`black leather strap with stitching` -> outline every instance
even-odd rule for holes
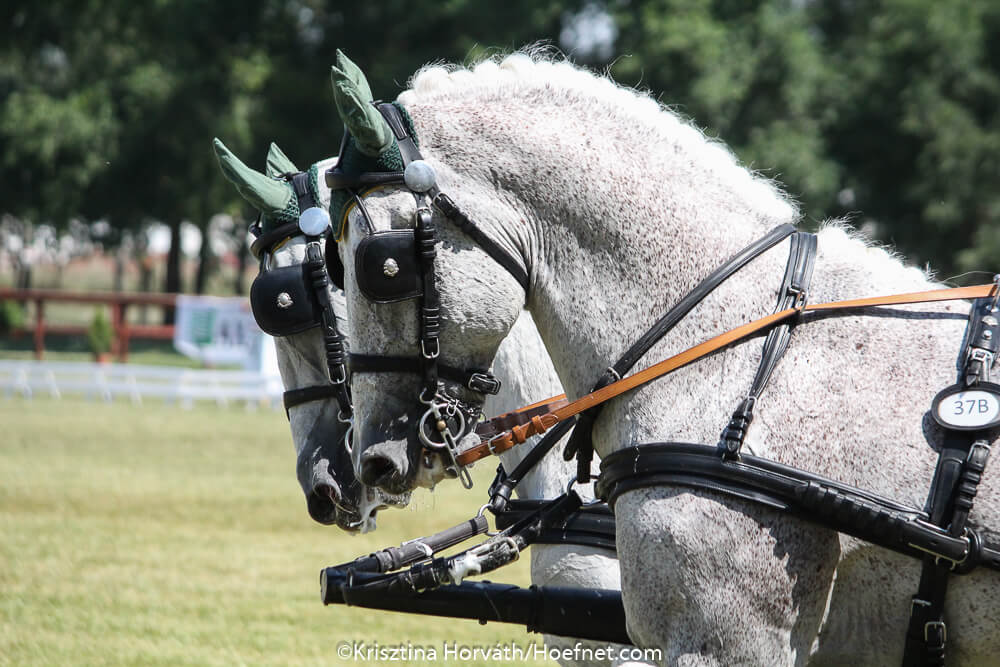
[[[968,529],[967,537],[957,537],[932,524],[925,512],[816,474],[746,454],[735,460],[720,458],[716,446],[670,442],[631,447],[617,451],[603,459],[600,478],[595,488],[598,496],[613,507],[621,493],[652,486],[676,485],[705,489],[756,502],[794,514],[812,522],[916,558],[922,558],[928,553],[957,566],[956,572],[965,573],[979,566],[1000,571],[1000,550],[982,543],[975,531]]]

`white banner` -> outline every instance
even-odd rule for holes
[[[179,295],[177,301],[174,340],[174,346],[182,354],[199,360],[208,365],[241,365],[249,369],[265,371],[263,360],[267,356],[265,349],[274,345],[271,340],[258,328],[250,311],[248,300],[244,297],[215,297]]]

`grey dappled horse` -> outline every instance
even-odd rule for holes
[[[309,401],[290,408],[288,415],[297,457],[297,472],[311,518],[321,523],[332,524],[350,532],[375,530],[375,513],[382,508],[408,504],[409,494],[390,494],[360,483],[355,475],[349,447],[343,442],[348,433],[348,424],[338,418],[339,406],[333,398]],[[523,313],[495,357],[495,369],[500,375],[511,378],[486,403],[487,414],[498,414],[563,393],[530,315]],[[584,546],[536,544],[531,550],[531,578],[534,585],[611,589],[620,589],[618,565],[613,552]],[[269,216],[288,207],[287,191],[271,187],[274,180],[299,170],[273,143],[268,154],[266,176],[247,168],[218,141],[215,147],[226,175],[263,215],[262,226],[267,228]],[[280,371],[286,391],[325,385],[330,381],[324,355],[324,341],[318,327],[292,334],[274,337]],[[526,499],[552,498],[563,492],[575,469],[553,450],[517,486],[518,497]],[[302,264],[305,242],[299,235],[283,243],[266,261],[269,268]],[[341,332],[347,330],[343,292],[331,290],[331,296]],[[532,447],[528,445],[506,453],[501,459],[507,471],[513,470]],[[319,178],[312,181],[318,200],[328,206],[330,190]],[[571,638],[546,636],[548,648],[573,647],[576,641]],[[622,665],[643,663],[615,661],[564,661],[564,664]],[[329,158],[314,164],[310,173],[321,174],[336,161]],[[590,487],[580,488],[582,497],[593,498]],[[478,505],[470,498],[470,514]],[[583,642],[583,646],[598,647],[597,643]]]
[[[447,363],[486,367],[523,307],[528,307],[569,397],[584,395],[606,368],[661,315],[723,261],[779,223],[796,222],[797,209],[773,184],[740,167],[729,151],[649,98],[573,66],[520,54],[466,68],[429,67],[418,73],[398,100],[440,187],[529,276],[529,290],[437,209],[430,212],[440,240],[433,270],[441,304],[440,355]],[[760,505],[705,490],[666,485],[627,492],[617,500],[618,551],[630,635],[638,645],[664,648],[664,663],[687,665],[898,665],[920,562]],[[968,309],[966,302],[850,312],[836,317],[803,316],[758,406],[745,444],[753,453],[920,507],[926,496],[943,432],[925,413],[938,390],[954,383]],[[737,344],[606,404],[592,432],[600,456],[637,444],[667,441],[714,443],[748,388],[760,356],[760,338]],[[422,337],[415,300],[376,305],[358,289],[354,251],[374,231],[412,228],[423,199],[396,184],[367,191],[363,199],[371,230],[357,205],[330,208],[335,230],[345,223],[341,245],[351,343],[366,354],[413,355]],[[395,492],[440,480],[440,470],[422,465],[414,415],[421,390],[420,377],[365,374],[352,379],[361,477]],[[773,310],[788,251],[788,241],[766,252],[713,292],[646,355],[636,370]],[[850,235],[842,226],[828,225],[820,231],[810,302],[924,290],[933,285],[924,273]],[[1000,576],[984,569],[952,579],[947,601],[949,660],[956,665],[1000,664],[1000,628],[994,611],[1000,602]],[[357,151],[374,159],[396,149],[392,131],[374,108],[362,73],[342,56],[334,73],[334,94]],[[987,470],[971,520],[987,543],[1000,540],[1000,474]]]

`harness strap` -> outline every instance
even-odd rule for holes
[[[515,488],[543,457],[551,451],[556,445],[576,423],[576,418],[571,418],[558,424],[546,433],[542,438],[515,467],[509,474],[505,473],[502,463],[498,466],[496,476],[488,491],[490,498],[490,507],[495,513],[504,511],[508,504]],[[488,442],[489,438],[477,428],[477,433]]]
[[[965,537],[966,525],[990,452],[988,441],[982,433],[947,430],[937,462],[926,505],[931,523],[946,529],[952,537]],[[924,557],[922,564],[921,575],[917,593],[912,599],[910,616],[905,643],[903,664],[908,666],[937,667],[944,665],[947,640],[947,627],[944,616],[944,605],[949,576],[954,568],[932,557]],[[961,382],[973,389],[980,380],[988,381],[997,348],[997,335],[1000,331],[995,314],[995,302],[991,299],[978,299],[971,308],[966,333],[966,345],[962,357]]]
[[[331,398],[336,398],[338,394],[338,388],[332,384],[325,385],[314,385],[285,391],[283,394],[283,404],[287,417],[291,408],[310,402],[318,400],[323,400]]]
[[[416,237],[418,262],[422,273],[423,290],[420,299],[420,349],[425,388],[431,399],[437,393],[438,371],[437,359],[440,353],[439,339],[440,329],[440,300],[435,278],[435,266],[437,233],[429,210],[418,210],[415,233]]]
[[[557,423],[709,355],[727,346],[745,339],[762,330],[790,319],[805,311],[814,312],[831,312],[878,306],[912,304],[986,297],[996,295],[998,287],[996,283],[956,288],[946,288],[902,294],[863,298],[808,305],[801,305],[778,312],[740,326],[714,337],[641,371],[582,397],[561,408],[547,414],[534,417],[525,425],[518,426],[488,442],[470,448],[458,456],[458,463],[465,465],[495,453],[504,451],[551,428]]]
[[[338,329],[333,305],[330,295],[330,286],[324,255],[317,241],[309,241],[306,250],[306,267],[315,293],[321,308],[322,329],[325,352],[329,376],[334,393],[339,405],[341,415],[346,419],[354,412],[347,380],[346,361],[346,352],[343,338]]]
[[[250,251],[255,258],[260,259],[262,254],[271,252],[272,248],[279,243],[291,237],[302,234],[297,221],[293,221],[281,225],[275,228],[262,232],[258,223],[251,226],[249,231],[256,237],[250,247]]]
[[[747,246],[714,271],[678,302],[637,341],[630,347],[614,365],[608,368],[590,391],[595,392],[622,378],[649,350],[699,303],[721,284],[755,258],[776,245],[795,232],[795,227],[790,224],[783,224],[773,229],[766,235]],[[578,423],[563,453],[565,460],[577,457],[577,478],[580,483],[588,483],[593,455],[592,432],[593,426],[600,414],[601,408],[595,407],[581,414]]]
[[[404,357],[351,354],[348,357],[349,374],[364,373],[422,373],[424,360],[418,357]],[[462,369],[444,364],[437,364],[437,373],[440,377],[454,382],[475,392],[486,394],[497,394],[500,388],[500,381],[489,371],[477,369]],[[511,426],[522,422],[513,422]]]
[[[572,544],[616,551],[616,527],[614,515],[609,506],[602,503],[597,505],[584,506],[558,523],[552,525],[542,531],[536,539],[534,543],[547,544]],[[497,529],[505,529],[541,508],[546,501],[542,500],[511,500],[506,508],[501,510],[490,508],[495,517]]]
[[[789,344],[793,323],[788,322],[777,326],[770,330],[765,340],[759,365],[747,395],[734,412],[720,439],[720,448],[726,456],[736,457],[744,442],[748,428],[753,419],[753,411],[758,400]],[[780,311],[805,302],[815,262],[817,243],[816,234],[797,232],[791,236],[789,255],[775,311]]]
[[[477,432],[481,437],[489,438],[509,430],[515,426],[527,423],[532,417],[550,412],[569,404],[564,393],[560,395],[539,401],[481,422],[477,428]]]
[[[983,544],[976,531],[966,527],[957,535],[930,522],[926,512],[807,471],[746,454],[738,460],[720,458],[716,446],[670,442],[636,446],[617,451],[604,458],[596,492],[613,507],[621,494],[643,487],[677,485],[714,491],[789,512],[823,526],[912,557],[921,558],[928,554],[948,570],[965,574],[980,566],[1000,571],[1000,550]]]
[[[514,257],[484,233],[468,216],[463,213],[448,195],[439,191],[436,187],[431,191],[433,204],[449,219],[480,246],[485,252],[512,275],[522,287],[527,295],[529,291],[530,281],[526,271]]]
[[[285,174],[286,179],[290,182],[297,197],[300,212],[312,207],[318,207],[319,203],[316,198],[310,185],[311,178],[309,172],[298,172]]]

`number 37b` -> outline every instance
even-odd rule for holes
[[[985,413],[989,411],[989,401],[986,399],[966,399],[964,400],[955,400],[953,404],[954,406],[954,415],[958,415],[978,413]]]

